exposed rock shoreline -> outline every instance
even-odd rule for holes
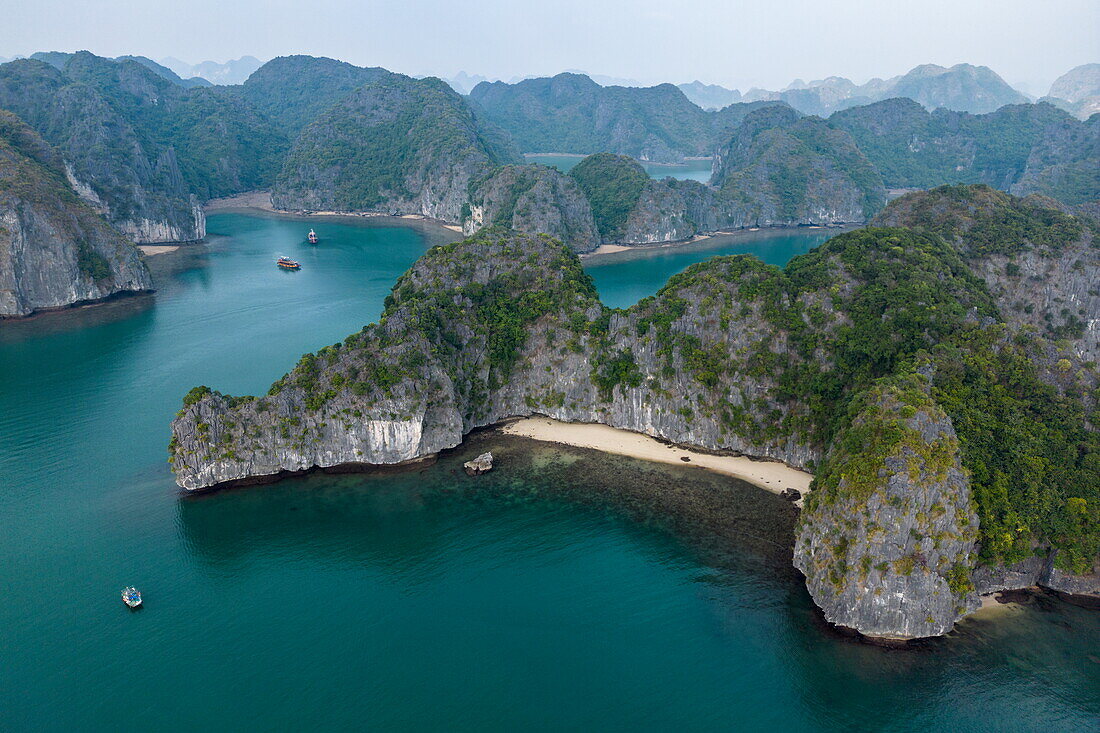
[[[753,475],[742,475],[697,461],[683,462],[678,458],[683,454],[700,455],[697,451],[654,441],[654,445],[673,454],[676,460],[594,443],[591,436],[572,436],[553,430],[554,440],[543,434],[533,438],[523,424],[531,422],[546,423],[546,418],[509,420],[470,432],[459,445],[415,460],[394,464],[345,464],[232,481],[183,494],[191,497],[230,489],[262,486],[315,473],[381,475],[422,470],[442,459],[459,466],[490,450],[501,465],[501,480],[509,483],[517,468],[516,463],[530,461],[538,446],[562,446],[568,455],[580,453],[592,467],[606,463],[601,457],[609,454],[664,466],[648,474],[650,481],[593,480],[592,469],[583,470],[584,480],[554,486],[559,497],[582,504],[598,504],[624,511],[637,521],[661,523],[705,555],[706,560],[720,567],[735,557],[740,565],[745,541],[774,559],[769,565],[775,573],[792,573],[792,579],[806,577],[790,563],[796,544],[791,530],[797,526],[799,502],[793,505],[789,502],[752,501],[753,509],[745,509],[748,484],[773,496],[780,492]],[[1070,593],[1038,580],[1043,567],[1050,571],[1049,563],[1038,561],[1009,574],[1011,581],[990,582],[1002,571],[982,567],[974,573],[981,604],[970,612],[979,618],[1006,604],[1031,603],[1033,597],[1046,597],[1090,608],[1100,608],[1094,595]],[[832,622],[820,607],[815,608],[818,619],[841,636],[878,646],[907,649],[918,639],[868,635]],[[760,524],[788,527],[774,540],[763,541],[759,536]],[[469,491],[495,491],[494,485],[477,482]],[[701,492],[697,482],[718,490]],[[770,462],[751,461],[767,467],[783,465]]]

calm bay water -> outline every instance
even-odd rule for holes
[[[773,495],[687,467],[667,467],[481,434],[431,467],[412,472],[358,476],[316,476],[201,496],[180,496],[165,462],[169,422],[185,390],[202,382],[235,394],[262,391],[304,352],[334,342],[376,317],[395,277],[444,234],[413,226],[220,214],[209,219],[211,245],[153,258],[159,293],[0,327],[0,729],[105,730],[137,725],[150,730],[348,728],[423,730],[579,729],[912,730],[1085,730],[1100,717],[1100,614],[1053,602],[999,609],[994,616],[965,622],[953,636],[903,653],[842,640],[823,627],[788,560],[792,510]],[[701,255],[687,249],[588,264],[609,304],[628,305]],[[819,232],[729,244],[755,247],[776,262],[821,241]],[[457,470],[462,460],[486,446],[500,454],[500,469],[474,481]],[[132,582],[144,591],[148,608],[131,614],[120,603],[118,589]],[[303,261],[301,272],[278,272],[273,258],[284,254]],[[693,517],[695,501],[676,503],[682,497],[707,496],[708,514]],[[323,237],[315,250],[302,241],[310,225]]]
[[[643,161],[638,161],[651,177],[657,179],[669,177],[685,180],[694,180],[706,183],[710,179],[712,164],[709,160],[691,160],[679,165],[662,164]],[[536,163],[556,168],[563,172],[567,172],[581,161],[584,157],[572,156],[546,155],[539,154],[535,155],[529,154],[525,156],[528,163]]]
[[[793,257],[802,254],[823,243],[837,232],[826,229],[807,228],[800,230],[783,230],[779,233],[762,231],[720,235],[694,243],[667,247],[645,248],[587,258],[585,268],[594,279],[604,303],[613,307],[629,307],[642,298],[656,293],[667,281],[670,276],[695,264],[720,255],[751,254],[767,263],[782,267]]]

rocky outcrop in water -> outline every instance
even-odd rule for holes
[[[726,285],[705,276],[684,281],[664,297],[617,316],[604,308],[574,255],[549,238],[487,230],[467,242],[433,249],[398,282],[381,322],[301,363],[263,398],[229,398],[204,389],[194,392],[175,424],[174,466],[179,484],[194,489],[243,478],[348,463],[399,463],[457,445],[468,431],[512,415],[546,414],[567,421],[597,422],[638,430],[684,443],[784,459],[799,467],[820,456],[812,442],[770,433],[759,425],[771,409],[791,409],[767,396],[775,377],[744,370],[733,364],[700,374],[685,366],[704,335],[707,348],[720,353],[754,353],[772,344],[771,328],[760,322],[759,305],[742,312],[721,303],[736,302],[739,289],[753,290],[772,276],[771,270],[744,257],[731,264]],[[712,390],[726,395],[712,405],[699,405],[699,395]],[[684,316],[668,324],[669,309]],[[717,301],[715,286],[725,294]]]
[[[68,186],[61,158],[36,134],[13,115],[0,110],[0,317],[23,316],[38,311],[102,299],[119,293],[152,290],[152,280],[135,246],[124,236],[110,227]]]
[[[463,467],[466,473],[471,476],[481,475],[493,469],[493,455],[490,451],[479,455],[474,459],[463,464]]]

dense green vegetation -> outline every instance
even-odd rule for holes
[[[1020,194],[1039,192],[1073,205],[1100,197],[1100,160],[1096,153],[1100,124],[1080,121],[1049,104],[1015,104],[980,116],[943,109],[929,112],[911,99],[898,98],[836,112],[829,119],[830,126],[847,131],[879,172],[889,188],[925,188],[954,183],[985,183]]]
[[[327,113],[336,103],[362,85],[394,75],[382,68],[364,68],[332,59],[300,55],[273,58],[255,71],[242,86],[233,90],[258,111],[272,121],[288,136],[294,137],[311,121]]]
[[[433,78],[418,80],[390,73],[356,89],[303,129],[278,178],[277,197],[301,208],[331,207],[343,210],[370,210],[395,199],[412,198],[433,175],[440,177],[482,174],[493,166],[517,161],[518,156],[513,149],[499,147],[499,137],[483,128],[465,102],[443,82]]]
[[[1083,394],[1072,389],[1060,393],[1039,378],[1040,340],[999,325],[983,326],[969,314],[998,319],[997,311],[983,281],[973,274],[957,250],[931,231],[869,228],[838,236],[811,253],[794,259],[782,272],[746,257],[716,258],[675,276],[656,298],[638,303],[640,332],[654,330],[671,367],[676,353],[701,385],[716,390],[700,402],[699,409],[716,413],[727,428],[758,441],[793,434],[824,446],[843,435],[846,441],[876,440],[896,443],[902,434],[875,423],[855,432],[848,430],[853,414],[866,411],[868,392],[884,380],[910,380],[920,364],[932,374],[932,397],[954,421],[981,524],[982,558],[988,562],[1014,562],[1053,546],[1059,568],[1076,572],[1087,569],[1100,552],[1100,436],[1090,427]],[[711,298],[735,282],[738,302],[753,304],[776,332],[783,332],[795,351],[786,355],[764,348],[743,358],[674,330],[673,324],[686,312],[688,301]],[[728,379],[742,373],[777,374],[774,400],[790,406],[789,414],[765,425],[725,400]],[[820,305],[806,306],[806,298],[824,293],[843,321],[835,322]],[[1037,220],[1014,222],[1032,235],[1042,229],[1043,214]],[[824,464],[817,480],[829,483],[832,469]],[[919,406],[929,399],[909,396],[906,404]],[[814,356],[824,349],[829,358],[823,362]],[[846,455],[860,455],[855,445]]]
[[[835,328],[829,337],[834,369],[817,371],[809,380],[812,365],[788,371],[780,384],[793,394],[803,393],[799,402],[807,407],[824,444],[836,429],[835,419],[844,414],[835,409],[851,394],[896,371],[899,365],[919,350],[929,348],[963,328],[970,310],[989,317],[997,313],[983,282],[968,270],[957,253],[938,236],[897,229],[863,229],[836,238],[812,253],[793,259],[784,270],[794,294],[829,288],[841,271],[857,283],[848,298],[834,300],[833,306],[840,308],[851,322]],[[798,319],[787,319],[794,324],[793,339],[806,357],[820,344],[821,335]]]
[[[203,199],[269,186],[288,147],[285,136],[245,104],[223,89],[186,89],[130,59],[118,62],[83,52],[66,56],[61,70],[42,61],[22,60],[0,66],[0,107],[14,111],[58,149],[81,182],[86,183],[109,208],[113,222],[149,220],[168,223],[186,233],[194,227],[190,195]]]
[[[630,158],[609,153],[602,153],[589,156],[571,170],[570,174],[589,200],[597,227],[602,237],[608,241],[613,241],[621,235],[630,213],[637,204],[643,189],[650,179],[640,164]]]
[[[954,420],[981,521],[982,560],[1012,562],[1029,557],[1048,543],[1059,550],[1056,566],[1072,572],[1086,572],[1100,553],[1100,434],[1091,427],[1079,394],[1062,394],[1040,379],[1036,368],[1038,341],[1024,333],[1014,336],[1005,326],[966,329],[932,349],[936,372],[932,395]]]
[[[940,234],[956,245],[966,257],[981,257],[994,254],[1011,255],[1026,249],[1033,249],[1046,254],[1053,254],[1082,237],[1086,225],[1079,219],[1040,202],[1014,197],[985,185],[957,185],[940,187],[926,194],[898,199],[881,218],[884,222],[922,229]]]
[[[608,152],[661,162],[679,162],[686,156],[709,156],[729,135],[747,113],[772,102],[733,104],[717,111],[705,111],[689,101],[680,89],[668,83],[649,88],[601,86],[582,74],[564,73],[551,78],[528,79],[515,84],[499,82],[479,84],[471,93],[471,99],[491,120],[509,133],[524,152],[547,152],[585,154]]]
[[[176,158],[186,189],[204,199],[270,186],[288,148],[287,138],[269,122],[224,89],[210,88],[184,89],[134,61],[117,62],[82,52],[73,56],[64,67],[65,76],[72,81],[94,88],[135,131],[151,156],[170,149]]]
[[[1048,127],[1030,154],[1024,175],[1010,188],[1015,194],[1038,193],[1071,205],[1087,203],[1100,197],[1100,117],[1093,115],[1082,123],[1067,119]]]
[[[818,118],[801,118],[788,107],[771,107],[758,110],[748,115],[725,147],[720,150],[721,165],[715,174],[714,182],[726,195],[766,209],[774,203],[779,221],[794,221],[813,217],[812,212],[816,207],[831,209],[849,199],[849,191],[859,196],[860,218],[867,219],[885,204],[885,191],[880,176],[846,133],[832,128]]]

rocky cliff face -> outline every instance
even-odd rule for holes
[[[958,441],[951,421],[927,394],[930,382],[918,376],[901,385],[883,385],[872,390],[862,398],[855,417],[836,439],[801,514],[793,564],[806,575],[809,592],[829,621],[870,636],[906,639],[945,634],[958,620],[980,606],[971,578],[972,554],[978,534],[978,520],[971,503],[969,480],[962,467]]]
[[[449,86],[435,78],[417,80],[392,73],[357,88],[303,130],[297,139],[271,194],[277,208],[296,210],[376,211],[392,214],[419,214],[446,221],[459,222],[468,197],[470,182],[487,174],[496,165],[518,161],[520,155],[487,127]]]
[[[598,422],[708,449],[771,458],[817,471],[821,501],[810,505],[798,553],[811,591],[831,618],[871,635],[900,638],[941,633],[974,606],[970,583],[976,554],[996,561],[1051,547],[1058,571],[1084,579],[1100,549],[1100,535],[1089,518],[1100,509],[1094,466],[1100,461],[1100,440],[1086,421],[1077,392],[1046,390],[1029,355],[1047,342],[998,322],[997,304],[957,250],[936,233],[876,227],[840,235],[780,270],[746,256],[713,258],[673,277],[659,293],[622,312],[604,308],[572,251],[551,239],[490,228],[461,243],[434,248],[397,282],[380,322],[303,360],[262,397],[230,397],[203,387],[191,391],[174,423],[171,456],[178,483],[189,490],[323,466],[401,463],[456,445],[469,430],[512,416],[539,413],[567,421]],[[1025,423],[1005,417],[1029,414]]]
[[[152,282],[139,253],[130,241],[106,224],[68,185],[61,160],[45,142],[12,114],[0,111],[0,317],[27,315],[35,311],[102,299],[121,292],[151,290]]]
[[[243,399],[197,391],[174,425],[173,463],[180,486],[195,489],[233,480],[345,463],[398,463],[456,445],[468,431],[512,415],[539,413],[570,421],[602,422],[700,446],[782,458],[801,466],[819,453],[797,438],[773,436],[757,424],[769,410],[786,408],[767,396],[774,379],[764,374],[708,373],[702,379],[684,366],[702,336],[721,340],[708,348],[744,352],[768,349],[772,339],[754,307],[726,315],[745,321],[719,326],[711,279],[685,281],[664,299],[616,316],[599,304],[591,284],[574,257],[553,240],[488,230],[467,242],[433,250],[400,280],[381,322],[303,362],[264,397]],[[770,272],[738,260],[727,288],[730,300],[743,286],[751,289]],[[703,408],[696,397],[711,388],[726,394],[720,403]],[[676,326],[664,323],[670,308],[688,315]],[[713,311],[716,319],[704,328],[703,312]]]
[[[538,165],[523,166],[504,166],[489,176],[471,184],[469,212],[463,214],[463,233],[470,235],[488,226],[502,226],[526,233],[551,235],[579,253],[591,251],[599,245],[599,236],[589,203],[573,179],[552,168]]]
[[[685,199],[676,189],[662,182],[650,180],[643,189],[637,203],[630,213],[619,241],[624,244],[646,244],[681,241],[691,238],[697,231],[696,225],[690,217]]]
[[[66,55],[60,69],[38,60],[24,60],[0,66],[0,107],[13,111],[55,146],[65,161],[69,179],[78,193],[119,229],[141,242],[190,241],[205,237],[205,222],[199,204],[206,199],[269,186],[287,146],[286,138],[244,103],[222,90],[181,87],[134,60],[114,61],[83,52]]]
[[[357,429],[390,414],[420,427],[406,429],[424,445],[455,445],[465,431],[516,414],[543,413],[563,420],[600,422],[702,447],[774,458],[802,467],[821,460],[825,437],[815,416],[817,398],[798,399],[791,390],[837,358],[821,347],[825,333],[849,321],[837,308],[844,298],[857,298],[853,275],[827,275],[846,268],[836,251],[818,251],[795,280],[751,257],[717,258],[675,277],[660,294],[618,314],[601,306],[578,264],[550,240],[487,230],[474,239],[429,253],[398,283],[383,320],[323,356],[308,359],[256,404],[267,406],[255,416],[253,400],[240,403],[214,395],[210,397],[233,423],[268,422],[287,415],[332,424],[329,400],[351,400],[335,409],[360,412],[347,429]],[[304,443],[299,429],[273,436],[283,463],[271,463],[268,440],[254,442],[266,457],[261,462],[241,451],[253,442],[233,440],[235,459],[213,450],[198,423],[214,426],[197,413],[215,406],[200,399],[200,406],[183,412],[177,424],[176,472],[182,486],[198,488],[257,474],[257,466],[303,467],[353,461],[356,449],[373,456],[360,438],[338,441],[312,437]],[[385,372],[383,398],[375,394],[377,377],[359,386],[365,365],[400,332],[403,351],[385,357],[386,366],[369,365],[370,373]],[[942,270],[942,292],[978,308],[968,295],[954,291],[966,285]],[[404,403],[443,406],[445,418],[393,407]],[[508,368],[493,364],[492,354],[506,346]],[[877,235],[863,237],[855,244],[858,248],[879,246]],[[410,401],[393,391],[409,381],[406,394],[423,396]],[[402,356],[413,345],[423,356]],[[836,288],[820,279],[838,277]],[[410,372],[403,360],[422,366]],[[448,381],[432,377],[442,369]],[[881,331],[881,316],[870,320]],[[420,454],[404,452],[400,461]]]
[[[0,108],[11,110],[25,120],[55,146],[65,161],[75,188],[110,221],[145,242],[195,240],[206,234],[196,228],[191,205],[175,155],[169,151],[159,154],[146,150],[133,126],[116,111],[92,87],[74,83],[57,70],[42,62],[25,60],[0,66]]]

